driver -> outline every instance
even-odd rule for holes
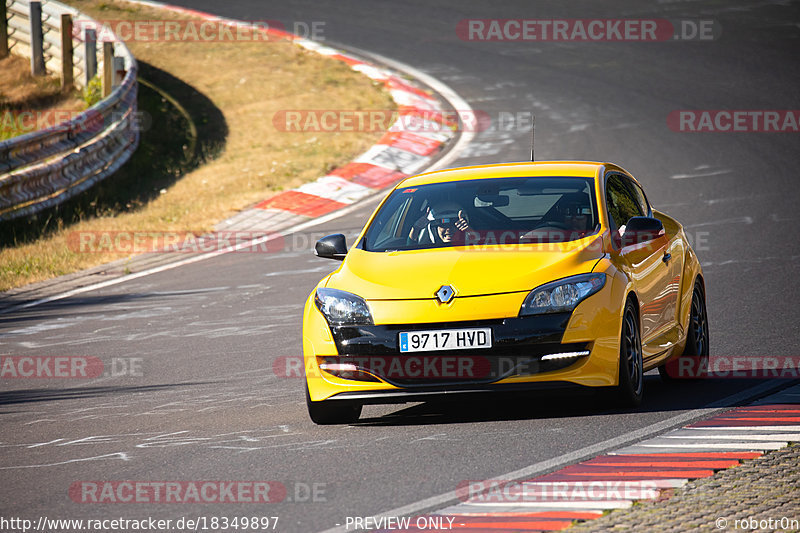
[[[566,229],[575,231],[584,232],[589,229],[589,217],[583,213],[580,205],[569,205],[566,209],[564,217],[564,224]]]
[[[457,204],[450,202],[439,202],[428,208],[427,214],[419,220],[425,225],[420,228],[418,242],[425,244],[431,243],[435,244],[464,242],[466,232],[470,230],[468,218],[464,212]]]

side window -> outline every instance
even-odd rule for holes
[[[631,217],[644,215],[642,204],[636,199],[627,185],[622,176],[615,174],[611,174],[606,181],[606,199],[609,217],[611,222],[612,228],[615,231],[624,226]]]
[[[643,216],[647,216],[650,210],[645,196],[641,188],[633,181],[628,178],[623,178],[628,185],[636,201],[640,207]]]

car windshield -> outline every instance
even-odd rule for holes
[[[518,178],[498,178],[457,181],[400,188],[394,191],[382,206],[370,225],[361,244],[363,249],[376,252],[457,246],[505,244],[526,244],[548,242],[564,242],[579,239],[597,231],[599,227],[593,183],[593,179],[576,177],[522,177]]]

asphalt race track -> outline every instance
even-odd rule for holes
[[[720,380],[664,385],[655,374],[646,376],[644,406],[633,412],[606,407],[588,398],[546,397],[520,402],[512,397],[451,404],[366,407],[359,425],[318,428],[307,418],[301,380],[275,373],[284,357],[301,355],[301,313],[305,298],[321,277],[339,264],[312,256],[309,234],[289,236],[284,253],[233,253],[50,303],[0,315],[0,355],[77,355],[117,361],[116,374],[89,380],[4,380],[1,395],[0,515],[59,518],[279,516],[278,531],[314,532],[343,524],[347,516],[371,516],[453,490],[460,481],[494,477],[649,426],[757,385],[755,380]],[[800,134],[796,132],[684,132],[671,130],[666,117],[678,110],[800,110],[800,4],[788,2],[618,2],[339,1],[285,0],[184,0],[180,5],[245,20],[274,19],[286,24],[324,22],[324,38],[332,44],[384,55],[440,79],[493,121],[493,128],[480,132],[452,166],[528,159],[530,149],[527,113],[536,113],[536,159],[582,159],[615,161],[639,178],[655,207],[676,217],[688,228],[705,271],[714,355],[800,356],[798,318],[800,241],[797,237]],[[644,42],[481,42],[460,39],[455,29],[462,19],[711,19],[722,34],[711,40]],[[278,504],[77,504],[69,493],[73,483],[92,480],[185,481],[220,480],[275,480],[287,487],[287,499]],[[313,237],[342,230],[354,235],[375,204],[309,230]]]

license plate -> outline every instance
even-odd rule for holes
[[[404,332],[399,333],[400,353],[426,351],[472,349],[492,348],[491,328],[472,328],[468,329],[437,330]]]

